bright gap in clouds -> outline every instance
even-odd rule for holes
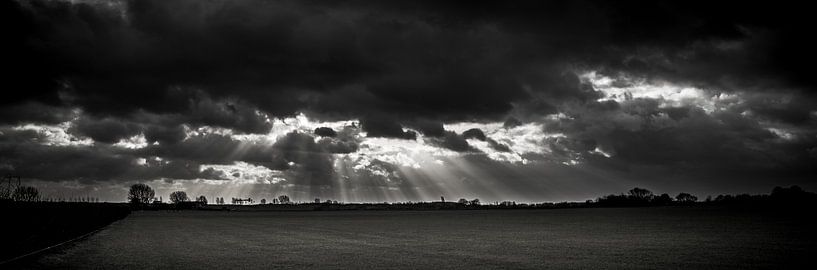
[[[678,108],[682,107],[699,108],[709,115],[719,112],[733,110],[740,111],[743,117],[754,118],[756,113],[746,98],[746,92],[739,91],[727,92],[679,85],[668,82],[651,82],[644,78],[636,78],[622,75],[617,78],[601,75],[594,71],[590,71],[579,75],[582,80],[591,84],[597,90],[602,92],[604,96],[598,99],[599,102],[608,101],[615,101],[619,103],[625,103],[634,99],[649,99],[659,101],[659,108]],[[797,138],[796,131],[799,127],[788,124],[760,119],[756,119],[760,125],[773,134],[780,140],[793,140]],[[791,96],[784,94],[777,95],[773,93],[762,97],[770,102],[781,104],[791,103]],[[606,156],[610,155],[600,151],[596,151]],[[811,113],[817,116],[817,111]]]
[[[227,185],[250,185],[253,193],[260,193],[258,189],[275,190],[302,198],[299,194],[319,194],[346,201],[399,201],[423,199],[427,200],[436,199],[445,194],[459,194],[473,197],[488,192],[483,186],[495,186],[502,181],[468,163],[467,156],[482,156],[496,163],[511,166],[523,166],[540,160],[529,160],[530,155],[548,155],[551,151],[543,141],[548,138],[563,137],[563,134],[546,134],[542,123],[526,123],[513,127],[504,127],[502,122],[477,123],[473,122],[451,123],[444,125],[444,129],[460,135],[466,130],[476,128],[482,130],[493,143],[507,146],[507,151],[499,151],[490,142],[472,138],[467,140],[473,151],[456,152],[439,145],[439,138],[428,137],[419,132],[415,140],[373,137],[368,137],[360,127],[357,119],[329,122],[316,121],[303,114],[283,119],[273,119],[274,125],[270,133],[261,135],[233,134],[230,130],[205,127],[190,131],[188,137],[213,133],[226,135],[245,143],[260,143],[271,146],[291,132],[310,134],[318,127],[329,127],[358,142],[358,150],[348,153],[326,153],[333,161],[334,181],[326,185],[327,191],[303,190],[303,188],[315,188],[298,186],[300,174],[291,174],[284,170],[277,170],[242,162],[230,164],[208,164],[200,166],[200,171],[215,175],[222,179],[202,179],[198,184]],[[314,135],[315,142],[326,139]],[[513,193],[508,190],[506,196],[513,199]],[[229,189],[233,192],[245,191],[240,189]],[[417,131],[405,127],[405,131]],[[289,164],[299,166],[296,161]]]
[[[658,83],[649,82],[643,78],[634,78],[623,76],[617,78],[601,75],[594,71],[584,73],[580,77],[581,79],[592,84],[595,89],[604,93],[604,97],[602,97],[597,101],[604,101],[611,100],[619,102],[640,98],[644,98],[653,99],[659,101],[661,107],[672,107],[693,106],[698,107],[709,113],[726,108],[740,101],[737,94],[721,93],[710,93],[700,88],[676,85],[668,82]]]

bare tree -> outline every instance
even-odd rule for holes
[[[135,184],[131,186],[128,195],[128,201],[135,204],[147,204],[153,201],[155,193],[153,189],[147,185],[139,183],[140,184]]]
[[[32,202],[39,201],[40,197],[39,192],[35,187],[27,186],[19,186],[13,191],[12,195],[12,199],[16,201],[28,202]]]
[[[185,191],[175,191],[170,194],[170,199],[172,202],[177,204],[189,201],[189,199]]]

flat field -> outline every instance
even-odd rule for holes
[[[170,211],[136,212],[83,240],[24,262],[21,268],[124,269],[266,269],[272,268],[389,269],[596,269],[600,268],[689,269],[775,269],[811,268],[817,244],[814,221],[799,214],[783,214],[772,211],[740,210],[711,207],[653,207],[533,210],[391,211],[247,212],[191,211]]]

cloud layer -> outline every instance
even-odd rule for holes
[[[306,199],[316,195],[366,199],[430,199],[443,192],[474,196],[516,196],[536,200],[527,190],[541,191],[541,199],[562,197],[546,184],[563,187],[569,198],[582,198],[582,192],[569,192],[571,179],[600,193],[620,187],[605,181],[670,189],[747,190],[790,182],[813,187],[817,155],[817,99],[811,73],[813,41],[804,37],[809,29],[808,9],[794,4],[774,6],[738,2],[698,3],[667,1],[606,2],[602,1],[478,1],[466,3],[447,1],[417,1],[398,3],[371,1],[2,1],[3,29],[9,44],[4,58],[11,71],[1,74],[7,93],[0,103],[0,171],[46,182],[73,182],[94,185],[156,180],[201,185],[246,180],[262,187],[251,192],[296,192]]]

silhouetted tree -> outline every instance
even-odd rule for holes
[[[185,191],[175,191],[170,194],[170,201],[177,204],[189,201],[189,199]]]
[[[286,195],[280,195],[278,198],[279,203],[284,204],[286,204],[290,202],[290,198]]]
[[[200,195],[196,200],[196,202],[200,203],[205,205],[208,204],[208,200],[207,199],[204,195]]]
[[[153,201],[155,197],[154,198],[155,193],[153,189],[147,185],[139,183],[140,184],[135,184],[130,187],[128,195],[128,201],[134,204],[147,204]]]
[[[468,204],[468,200],[464,198],[460,198],[458,201],[459,204],[463,204],[464,205]]]
[[[274,198],[272,202],[272,204],[278,204],[279,202],[280,201],[276,198]]]
[[[470,201],[470,205],[474,205],[476,206],[480,205],[480,200],[477,198],[474,199]]]
[[[667,205],[671,203],[673,199],[667,194],[665,193],[653,198],[653,203],[659,205]]]
[[[314,201],[314,203],[319,204],[321,202],[319,198],[315,198]]]
[[[262,204],[266,204],[266,199],[264,198],[262,198],[260,202]]]
[[[639,200],[648,200],[652,198],[653,197],[653,193],[649,190],[636,187],[636,188],[631,189],[629,192],[629,196],[634,199]]]
[[[502,201],[499,205],[507,207],[514,206],[516,205],[515,201]]]
[[[772,201],[777,204],[796,205],[813,205],[817,200],[817,194],[803,190],[801,187],[795,185],[788,188],[779,187],[775,187],[772,191],[769,197]]]
[[[699,199],[697,197],[688,193],[682,193],[684,192],[680,193],[676,196],[676,200],[681,203],[690,203],[695,202]]]
[[[27,202],[33,202],[38,201],[40,197],[39,192],[35,187],[27,186],[19,186],[13,191],[12,195],[12,199],[16,201]]]

